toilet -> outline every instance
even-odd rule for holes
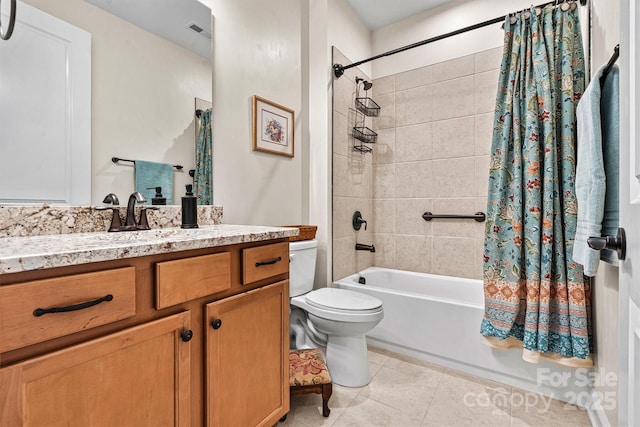
[[[376,298],[362,293],[336,288],[324,288],[313,290],[318,241],[314,240],[290,242],[290,322],[291,344],[293,348],[301,348],[324,347],[326,361],[334,383],[349,387],[361,387],[367,385],[370,380],[365,334],[376,326],[384,317],[382,302]]]

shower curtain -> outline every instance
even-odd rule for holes
[[[212,173],[212,135],[211,122],[212,110],[208,109],[203,111],[200,118],[201,124],[198,135],[196,147],[196,166],[194,176],[194,194],[197,198],[198,204],[205,205],[209,205],[213,204]]]
[[[534,363],[544,358],[569,366],[591,366],[590,290],[581,266],[572,261],[572,252],[577,216],[575,189],[576,131],[576,107],[585,86],[584,57],[577,10],[562,11],[560,7],[546,6],[537,17],[534,9],[516,14],[517,21],[512,25],[508,16],[505,22],[504,49],[496,105],[491,155],[484,257],[485,314],[480,331],[490,345],[501,348],[523,347],[523,359]]]

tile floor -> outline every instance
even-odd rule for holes
[[[574,406],[509,386],[438,366],[433,364],[374,348],[370,348],[369,361],[372,379],[369,385],[361,388],[350,388],[333,385],[333,394],[329,402],[331,413],[327,419],[321,416],[321,396],[317,394],[297,395],[291,397],[291,409],[284,423],[278,423],[279,427],[294,426],[308,427],[317,426],[395,426],[399,427],[440,426],[490,426],[494,427],[557,426],[590,426],[587,412]]]

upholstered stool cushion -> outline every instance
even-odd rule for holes
[[[297,386],[332,383],[324,358],[320,349],[297,349],[295,350],[290,350],[289,360],[290,366],[290,386]]]
[[[322,395],[323,406],[322,413],[324,417],[328,417],[330,413],[328,402],[332,394],[332,381],[322,353],[320,349],[295,349],[290,351],[289,359],[290,365],[290,395],[298,394],[317,393]]]

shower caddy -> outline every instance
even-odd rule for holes
[[[378,117],[380,112],[380,107],[374,100],[368,97],[367,93],[373,84],[361,78],[356,77],[355,120],[355,125],[352,130],[352,134],[354,138],[354,142],[353,150],[363,153],[371,153],[373,149],[363,144],[372,144],[377,142],[377,133],[365,125],[366,117]],[[365,91],[365,96],[361,98],[359,92],[361,83]]]

